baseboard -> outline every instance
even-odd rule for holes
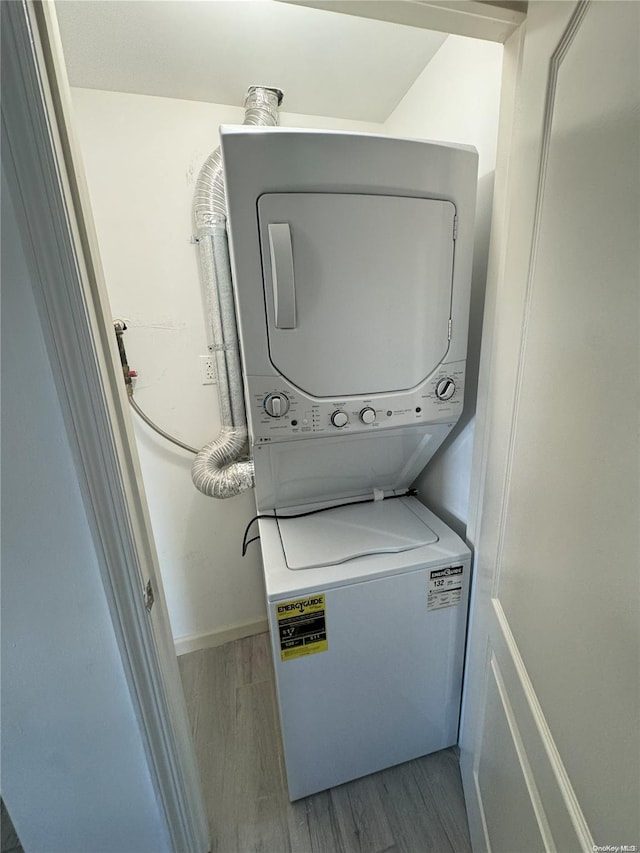
[[[206,633],[183,636],[174,639],[175,652],[178,656],[195,651],[222,645],[232,641],[268,631],[268,622],[266,618],[227,626]]]

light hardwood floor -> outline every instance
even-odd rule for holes
[[[288,801],[268,635],[262,634],[217,647],[180,656],[179,663],[196,746],[213,839],[212,853],[403,853],[464,853],[471,850],[456,751],[449,749],[360,779],[293,803]]]

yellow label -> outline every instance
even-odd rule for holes
[[[287,660],[328,650],[326,626],[325,594],[313,594],[305,598],[282,602],[278,602],[275,606],[282,660]]]

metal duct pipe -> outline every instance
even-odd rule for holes
[[[204,163],[196,183],[193,206],[210,335],[213,343],[221,423],[219,436],[199,451],[192,468],[192,479],[196,487],[206,495],[221,498],[232,497],[254,486],[254,466],[251,457],[240,459],[247,450],[247,430],[242,378],[226,225],[226,207],[221,153],[219,146]],[[279,89],[255,86],[249,88],[245,101],[245,125],[274,126],[278,124],[278,107],[284,96]]]

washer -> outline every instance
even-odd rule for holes
[[[407,491],[459,419],[463,407],[477,165],[477,153],[471,148],[367,135],[268,128],[222,127],[221,142],[225,172],[231,254],[258,511],[261,542],[281,724],[291,800],[454,744],[457,738],[470,570],[470,551],[454,533]]]
[[[452,745],[457,742],[471,554],[462,541],[417,499],[405,497],[338,509],[300,519],[260,520],[270,630],[289,793],[293,800]]]

